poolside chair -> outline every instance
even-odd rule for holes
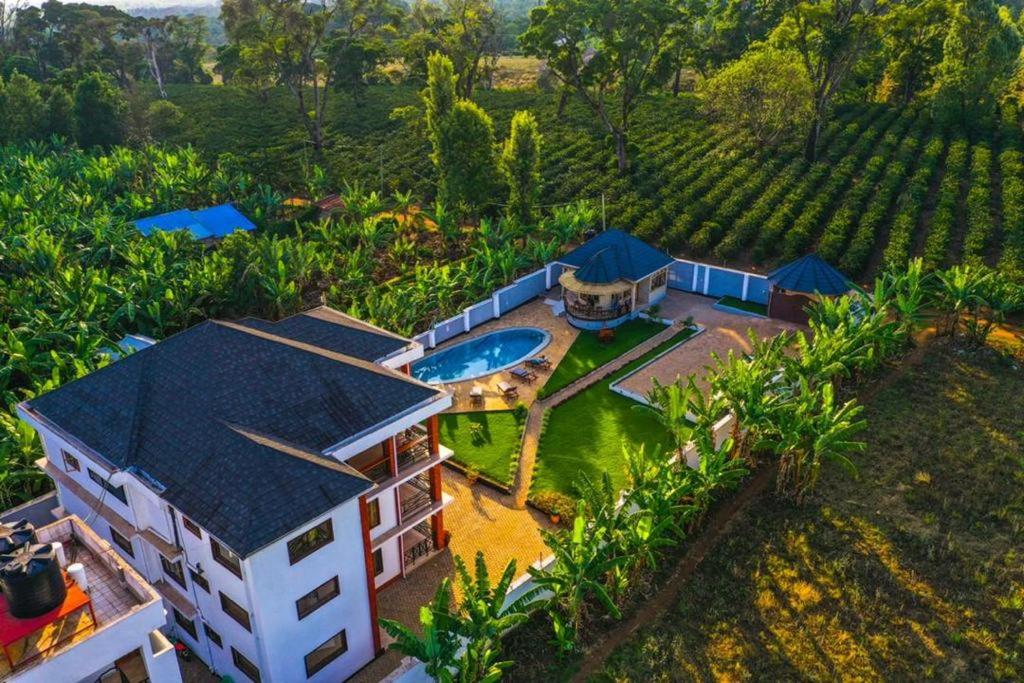
[[[518,380],[529,383],[536,379],[536,374],[529,370],[522,368],[515,368],[510,370],[510,374]]]
[[[525,361],[526,367],[534,367],[544,369],[551,369],[551,363],[545,354],[541,356],[530,358]]]
[[[499,390],[505,398],[518,398],[518,388],[515,386],[503,381],[499,381],[497,386]]]
[[[483,388],[478,385],[474,385],[471,389],[469,393],[470,398],[473,405],[483,405],[484,401]]]

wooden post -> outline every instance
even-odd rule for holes
[[[370,532],[367,501],[365,496],[359,496],[359,507],[361,520],[368,593],[374,652],[378,654],[382,652],[380,629],[378,622],[377,592],[374,571],[373,554],[371,549]]]

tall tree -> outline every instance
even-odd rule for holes
[[[500,18],[492,0],[441,0],[437,2],[418,0],[411,9],[408,20],[408,33],[401,43],[401,53],[408,73],[414,78],[426,78],[426,58],[436,51],[450,58],[457,78],[456,90],[461,97],[469,98],[478,84],[493,73],[498,55]]]
[[[949,0],[923,0],[896,5],[882,17],[882,56],[885,62],[882,78],[876,89],[877,100],[904,105],[909,104],[913,98],[930,87],[933,81],[935,68],[942,58],[942,46],[951,7]]]
[[[26,76],[15,72],[5,84],[0,80],[0,140],[9,143],[17,143],[42,137],[45,132],[45,104],[38,84]]]
[[[323,4],[312,5],[302,0],[227,0],[222,4],[221,15],[229,40],[239,46],[234,78],[262,85],[272,81],[283,84],[293,96],[299,118],[306,130],[310,144],[319,153],[325,145],[324,123],[330,94],[340,72],[346,75],[346,81],[361,80],[369,66],[363,60],[368,51],[359,51],[361,71],[359,78],[353,80],[347,59],[353,56],[355,48],[376,40],[393,30],[399,19],[395,6],[386,0],[324,0]]]
[[[1020,64],[1021,37],[1007,9],[998,7],[993,0],[971,0],[956,3],[943,46],[943,56],[937,70],[937,92],[935,98],[936,113],[946,122],[957,122],[966,127],[976,118],[972,114],[991,114],[1000,96],[1004,94],[1010,81]]]
[[[425,122],[432,149],[432,159],[438,174],[438,202],[446,206],[474,212],[488,201],[494,188],[496,167],[493,124],[489,116],[476,104],[468,100],[458,98],[455,90],[456,78],[451,60],[444,55],[434,54],[428,60],[428,85],[424,92]]]
[[[75,140],[74,101],[66,89],[58,84],[51,87],[46,102],[46,134],[59,136],[69,140]]]
[[[75,127],[79,144],[84,147],[115,145],[123,141],[125,128],[124,119],[127,109],[127,102],[108,76],[95,72],[86,76],[76,84],[74,94]]]
[[[540,159],[541,137],[536,119],[532,113],[527,111],[517,111],[512,118],[510,133],[503,146],[501,156],[501,169],[509,188],[508,215],[514,217],[524,226],[532,225],[536,219],[536,205],[539,193],[540,179]]]
[[[877,19],[882,11],[899,0],[801,0],[791,3],[790,9],[772,34],[771,41],[779,47],[796,50],[799,54],[812,84],[811,96],[812,114],[805,144],[805,157],[813,162],[817,157],[821,133],[828,119],[833,101],[842,88],[864,51],[876,37]]]
[[[631,117],[645,97],[653,90],[665,84],[673,68],[673,29],[683,16],[679,3],[666,0],[552,0],[530,12],[530,27],[520,38],[526,52],[544,58],[552,74],[566,87],[572,90],[592,111],[615,141],[618,170],[623,173],[629,166],[629,129]]]

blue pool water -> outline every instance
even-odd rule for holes
[[[476,378],[509,368],[538,353],[550,343],[550,333],[538,328],[521,327],[498,330],[460,343],[433,354],[413,364],[412,375],[425,382],[434,383],[461,381]]]

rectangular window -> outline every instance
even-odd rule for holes
[[[239,578],[242,578],[240,558],[233,552],[216,541],[211,536],[210,541],[212,554],[215,560],[220,564],[228,569]]]
[[[251,632],[251,627],[249,615],[246,610],[228,597],[222,592],[220,592],[220,599],[222,610],[234,619],[247,630]]]
[[[233,647],[231,649],[233,662],[236,668],[240,671],[247,677],[255,683],[260,683],[260,676],[258,668],[250,661],[240,653]]]
[[[324,522],[288,541],[287,545],[290,563],[293,565],[333,540],[333,528],[330,518]]]
[[[194,622],[188,619],[176,609],[172,608],[174,613],[174,619],[176,624],[183,630],[190,635],[193,640],[198,640],[196,627]]]
[[[75,456],[62,449],[61,452],[65,469],[66,472],[76,471],[80,471],[80,462]]]
[[[200,527],[187,517],[182,516],[182,522],[184,527],[190,532],[198,538],[202,538]]]
[[[192,580],[195,585],[198,586],[208,593],[210,592],[210,588],[208,580],[204,576],[193,569],[189,567],[189,573]]]
[[[164,573],[173,579],[181,588],[187,588],[186,584],[184,572],[181,561],[171,561],[161,555],[160,559]]]
[[[131,541],[112,527],[109,527],[109,530],[111,538],[116,545],[129,556],[133,558],[135,557]]]
[[[108,479],[102,476],[91,468],[87,468],[89,477],[96,483],[123,503],[127,505],[127,497],[123,486],[115,486],[109,483]]]
[[[320,607],[339,595],[340,591],[339,581],[337,577],[334,577],[300,598],[296,602],[298,617],[300,620]]]
[[[384,568],[384,564],[383,560],[382,549],[378,548],[378,549],[374,551],[372,555],[373,559],[374,571],[374,576],[379,576],[383,572]]]
[[[206,635],[209,640],[218,647],[222,648],[223,646],[221,636],[213,629],[207,623],[203,622],[203,628]]]
[[[347,651],[347,637],[344,629],[317,647],[305,656],[305,662],[307,678],[311,677]]]
[[[374,528],[381,523],[380,504],[379,499],[375,499],[369,502],[368,507],[369,528]]]

